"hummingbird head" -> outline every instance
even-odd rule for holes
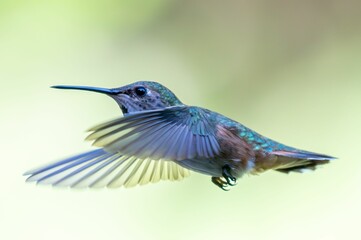
[[[172,106],[183,105],[181,101],[170,90],[164,86],[156,82],[146,81],[140,81],[128,85],[116,88],[109,89],[105,88],[92,87],[84,86],[71,86],[65,85],[53,86],[53,88],[64,89],[70,89],[90,91],[101,93],[103,93],[113,98],[117,103],[121,109],[124,115],[129,113],[142,111],[149,110],[160,109]]]

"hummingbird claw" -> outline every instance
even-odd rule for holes
[[[231,189],[230,185],[225,185],[220,188],[225,191],[229,191]]]
[[[230,186],[232,185],[230,185],[220,177],[212,177],[212,181],[215,185],[219,187],[223,190],[225,191],[229,191],[230,190]]]
[[[228,185],[233,186],[237,185],[237,180],[231,173],[231,167],[230,169],[229,165],[225,165],[222,169],[222,175],[226,181]]]

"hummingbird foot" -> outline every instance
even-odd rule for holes
[[[229,165],[225,165],[224,167],[223,165],[222,171],[222,175],[225,180],[226,180],[227,184],[231,186],[235,186],[237,184],[237,180],[231,173],[231,169]]]
[[[232,185],[230,185],[224,180],[222,179],[224,178],[218,177],[212,177],[212,181],[215,185],[219,187],[223,190],[225,191],[229,191],[231,186]]]

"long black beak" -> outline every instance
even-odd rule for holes
[[[52,88],[61,89],[79,90],[89,91],[101,93],[111,95],[113,95],[121,93],[122,92],[118,89],[110,89],[97,87],[83,86],[79,86],[61,85],[55,85],[57,86],[52,86]]]

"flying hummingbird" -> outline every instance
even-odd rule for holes
[[[237,180],[245,174],[258,174],[268,170],[274,170],[285,173],[294,172],[303,172],[316,169],[318,165],[325,164],[336,158],[330,156],[306,151],[284,145],[263,136],[235,121],[218,113],[199,107],[185,105],[166,87],[156,82],[140,81],[122,87],[110,89],[84,86],[53,86],[53,88],[83,90],[106,94],[115,100],[123,113],[123,117],[92,127],[86,140],[93,141],[93,145],[100,148],[24,173],[29,176],[26,180],[57,186],[84,187],[127,187],[165,180],[180,180],[189,175],[190,170],[211,176],[212,183],[224,190],[228,190],[236,184]]]

